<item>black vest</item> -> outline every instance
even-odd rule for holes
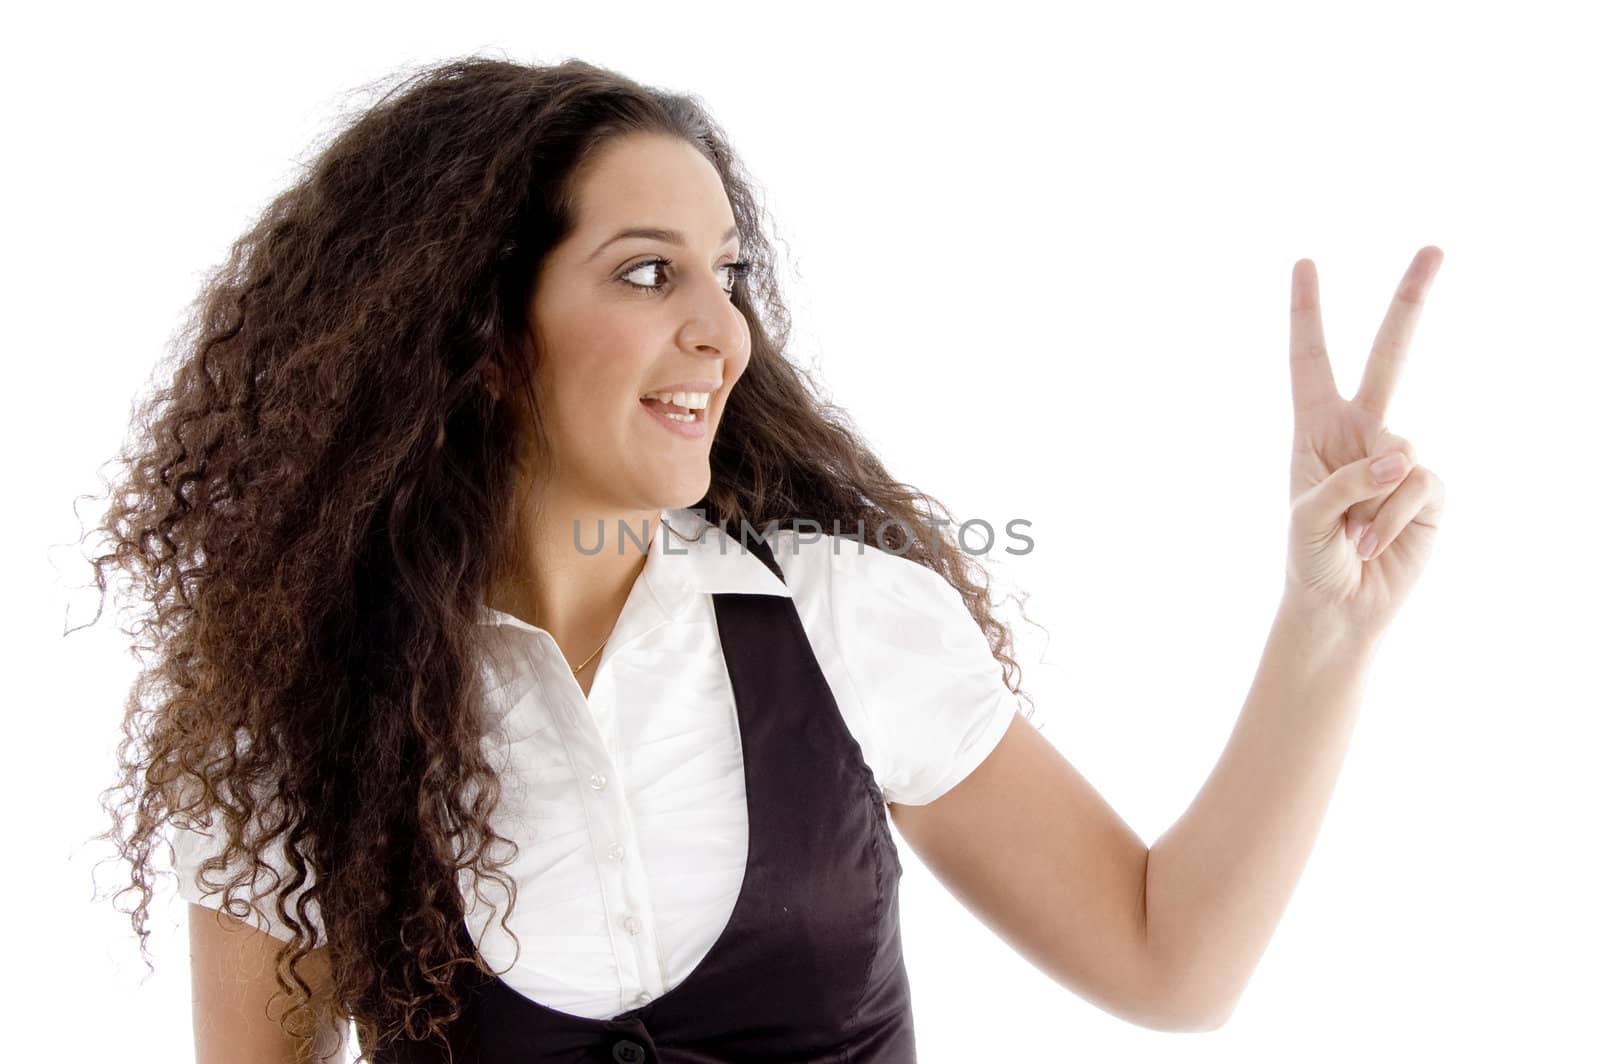
[[[908,979],[903,963],[898,915],[898,884],[902,870],[881,793],[834,700],[790,597],[721,592],[712,596],[718,633],[736,704],[743,753],[749,828],[748,854],[742,886],[728,923],[707,954],[683,981],[648,1003],[608,1019],[583,1018],[542,1005],[474,969],[457,969],[464,1013],[449,1029],[450,1053],[437,1041],[399,1041],[376,1053],[375,1064],[655,1064],[824,1064],[914,1064],[916,1058]],[[744,545],[780,578],[782,572],[764,540]],[[457,927],[466,951],[475,949],[464,923]]]

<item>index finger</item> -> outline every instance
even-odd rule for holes
[[[1328,359],[1320,314],[1320,298],[1314,263],[1308,258],[1296,262],[1292,271],[1290,325],[1291,387],[1296,418],[1316,404],[1339,397]]]
[[[1424,297],[1443,258],[1443,251],[1429,244],[1417,252],[1398,287],[1376,338],[1363,374],[1362,382],[1352,401],[1368,409],[1382,420],[1394,392],[1421,310]]]

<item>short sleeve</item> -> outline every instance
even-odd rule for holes
[[[1019,705],[991,651],[984,630],[968,610],[959,592],[934,569],[860,541],[841,539],[833,545],[829,598],[839,654],[872,730],[879,753],[879,785],[887,801],[905,805],[926,805],[954,788],[994,750],[1014,718]]]
[[[225,841],[225,831],[220,822],[220,813],[213,813],[216,818],[214,831],[200,826],[188,827],[169,822],[164,831],[173,848],[173,869],[178,879],[178,893],[186,901],[220,910],[224,908],[223,887],[245,864],[241,856],[233,866],[207,872],[206,879],[217,888],[208,892],[200,877],[201,866],[207,859],[221,854]],[[264,914],[229,912],[277,938],[289,941],[295,936],[276,916],[277,896],[293,878],[280,837],[265,853],[264,858],[272,871],[258,870],[254,883],[247,882],[235,892],[235,899],[253,898]],[[326,942],[318,904],[313,900],[306,904],[311,926],[318,941]],[[301,896],[316,880],[309,868],[306,883],[289,898],[287,906],[292,913]]]

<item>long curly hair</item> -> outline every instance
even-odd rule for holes
[[[240,889],[265,875],[276,921],[293,935],[277,954],[277,986],[290,1000],[283,1027],[302,1038],[299,1060],[310,1060],[316,1030],[352,1019],[364,1054],[395,1037],[435,1037],[460,1014],[450,978],[461,964],[492,974],[480,955],[463,956],[454,932],[465,918],[462,877],[499,881],[515,905],[515,885],[490,851],[515,844],[490,828],[500,788],[483,742],[480,603],[498,575],[515,571],[519,471],[546,441],[533,395],[528,296],[546,252],[570,233],[582,167],[614,136],[667,132],[695,145],[719,171],[750,267],[732,297],[750,325],[751,357],[710,448],[711,488],[696,504],[713,524],[879,531],[878,545],[940,572],[984,629],[1007,688],[1023,697],[1009,629],[991,614],[987,571],[932,528],[953,518],[941,504],[893,478],[785,352],[790,320],[778,290],[765,215],[724,134],[696,97],[657,90],[578,59],[540,67],[474,55],[405,74],[337,132],[206,277],[151,394],[140,402],[119,453],[101,531],[108,549],[91,560],[103,601],[108,565],[128,574],[139,611],[129,633],[157,653],[131,686],[118,751],[118,780],[100,799],[113,824],[103,836],[131,868],[132,922],[147,964],[153,850],[168,826],[207,825],[225,845],[204,869],[230,872],[220,906],[236,916],[265,912]],[[303,961],[325,947],[332,987],[317,992],[300,976]]]

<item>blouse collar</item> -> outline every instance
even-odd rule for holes
[[[656,605],[667,618],[677,618],[700,594],[743,593],[793,597],[790,587],[776,575],[746,546],[717,526],[711,525],[697,509],[679,508],[658,510],[659,521],[640,578]],[[480,604],[480,621],[487,625],[505,625],[533,629],[532,625],[508,613]]]

